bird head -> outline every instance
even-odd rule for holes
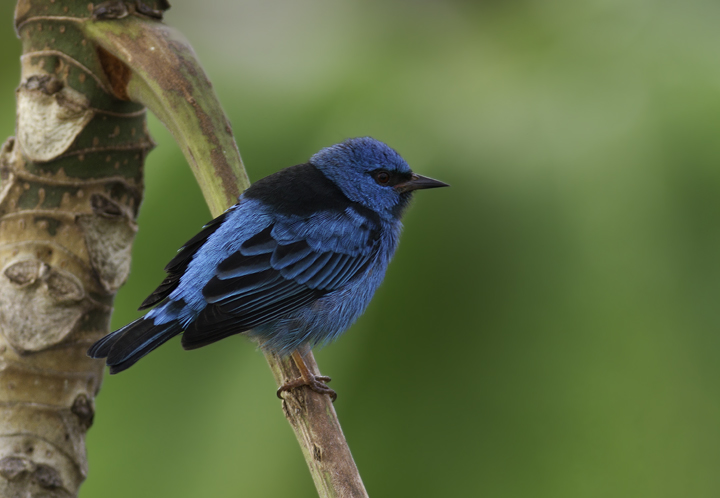
[[[398,219],[415,190],[448,186],[442,182],[413,173],[403,158],[393,149],[384,143],[369,137],[347,139],[343,142],[323,149],[311,157],[310,163],[316,167],[328,178],[335,183],[350,200],[357,202],[375,211],[382,216],[389,219]]]

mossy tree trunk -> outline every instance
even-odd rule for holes
[[[154,144],[147,132],[145,106],[149,107],[173,133],[190,165],[214,216],[223,212],[249,184],[229,124],[191,48],[177,32],[159,22],[168,5],[165,0],[108,1],[96,5],[78,0],[20,0],[16,7],[15,26],[23,45],[21,82],[17,92],[17,137],[6,140],[0,154],[0,496],[75,497],[87,473],[84,437],[94,418],[93,404],[102,380],[103,362],[89,359],[84,353],[91,344],[108,332],[114,294],[128,276],[137,213],[142,197],[144,159]],[[367,496],[329,398],[307,390],[284,394],[283,411],[293,427],[321,496]],[[299,374],[292,362],[267,355],[278,384]],[[319,374],[310,352],[308,363]]]

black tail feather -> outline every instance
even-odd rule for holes
[[[105,336],[92,345],[87,352],[87,355],[93,358],[106,358],[115,342],[123,332],[124,328],[121,328]]]
[[[156,348],[182,331],[180,324],[176,321],[163,324],[155,325],[151,319],[141,318],[101,339],[88,350],[88,355],[94,358],[105,358],[111,374],[120,372],[128,368]]]

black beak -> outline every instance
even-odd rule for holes
[[[444,187],[448,187],[449,185],[443,182],[413,173],[411,179],[408,181],[395,185],[395,190],[402,193],[420,189],[424,189]]]

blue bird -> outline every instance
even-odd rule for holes
[[[301,373],[301,378],[284,385],[277,393],[306,384],[317,392],[337,396],[325,384],[330,378],[313,375],[304,364],[300,351],[335,339],[363,313],[384,277],[386,269],[396,249],[402,225],[400,219],[415,190],[448,186],[442,182],[415,174],[397,152],[385,144],[369,137],[348,140],[324,149],[312,156],[308,163],[286,168],[255,183],[239,197],[239,202],[209,223],[183,246],[165,268],[168,275],[160,285],[140,306],[141,310],[156,306],[143,317],[105,336],[89,348],[88,355],[94,358],[105,358],[111,374],[125,370],[163,343],[182,332],[182,347],[187,350],[199,348],[235,334],[244,333],[257,341],[262,349],[284,356],[292,355]]]

